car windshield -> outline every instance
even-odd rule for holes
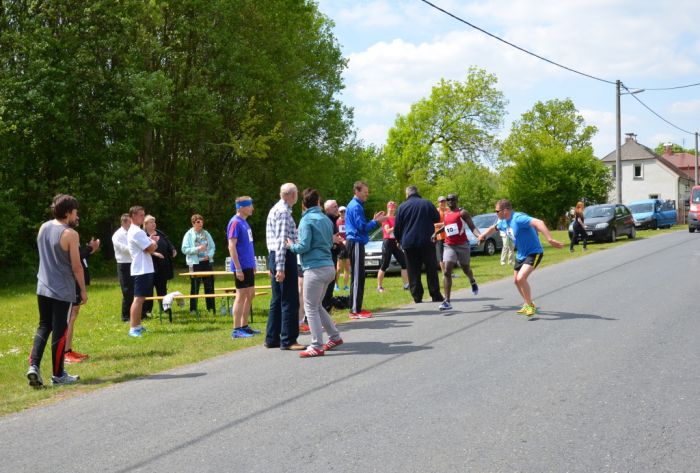
[[[496,221],[496,214],[492,213],[487,214],[482,214],[472,217],[474,224],[477,228],[487,228],[493,225]]]
[[[584,218],[591,218],[610,217],[614,215],[614,208],[611,206],[594,206],[588,207],[584,210]]]
[[[692,202],[695,203],[700,203],[700,189],[694,189],[692,193]]]
[[[653,212],[653,204],[651,203],[639,203],[637,204],[630,204],[628,207],[630,211],[634,214],[640,213]]]
[[[383,233],[381,228],[377,228],[373,233],[369,235],[369,240],[372,241],[379,241],[383,240]]]

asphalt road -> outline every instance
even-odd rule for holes
[[[438,313],[436,304],[413,305],[340,327],[346,344],[322,358],[301,361],[295,353],[258,347],[77,397],[0,419],[1,472],[307,472],[566,472],[691,472],[700,470],[700,384],[698,380],[700,319],[695,298],[700,270],[700,235],[677,232],[603,251],[553,267],[538,269],[531,279],[540,314],[531,320],[514,314],[520,303],[510,280],[483,285],[477,298],[462,290],[455,295],[453,313]]]

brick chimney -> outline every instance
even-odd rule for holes
[[[666,157],[673,155],[673,151],[672,149],[673,143],[667,142],[668,143],[664,143],[664,149],[663,156]]]

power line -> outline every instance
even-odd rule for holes
[[[465,24],[499,41],[523,52],[553,65],[577,74],[599,81],[613,85],[617,82],[604,79],[576,70],[539,55],[523,48],[499,37],[445,10],[426,0],[420,0],[437,10],[438,10],[460,22]]]
[[[695,133],[684,129],[676,125],[668,120],[652,109],[648,106],[640,99],[628,88],[623,84],[621,84],[624,89],[636,100],[644,107],[653,114],[666,123],[671,126],[683,132],[691,135],[695,135]]]
[[[497,35],[493,34],[486,30],[475,25],[436,5],[427,0],[421,0],[422,2],[460,22],[465,24],[499,41],[523,52],[553,65],[577,74],[599,81],[614,85],[616,82],[597,77],[577,70],[561,64],[530,51],[526,49],[501,38]],[[693,83],[684,85],[660,88],[638,87],[634,87],[634,89],[644,89],[648,91],[665,91],[700,86],[700,83]]]

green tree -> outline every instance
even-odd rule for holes
[[[406,185],[415,184],[420,187],[426,184],[432,185],[438,177],[464,162],[487,162],[497,150],[496,133],[502,123],[506,102],[501,92],[495,88],[497,80],[495,76],[477,68],[471,67],[464,82],[442,80],[432,90],[430,97],[413,104],[408,114],[398,116],[389,134],[383,153],[396,177],[394,192],[402,192]]]
[[[561,101],[556,99],[545,102],[537,102],[531,110],[523,114],[520,120],[513,123],[510,134],[503,144],[499,158],[504,193],[511,199],[515,207],[543,219],[549,226],[556,226],[560,217],[580,200],[590,203],[605,202],[612,185],[611,175],[601,161],[594,157],[590,140],[597,130],[592,126],[587,126],[570,99]]]
[[[498,197],[499,181],[499,176],[486,166],[472,162],[457,164],[450,173],[441,175],[436,181],[435,188],[429,192],[430,199],[435,201],[439,194],[446,195],[450,193],[456,193],[459,197],[459,205],[467,210],[473,215],[492,212],[494,204]]]
[[[121,213],[139,203],[158,217],[159,223],[176,243],[189,225],[190,212],[202,213],[220,248],[224,248],[223,232],[237,195],[251,194],[261,210],[275,202],[280,183],[310,181],[318,188],[334,187],[330,184],[345,165],[339,158],[360,156],[361,151],[353,142],[351,112],[336,99],[343,86],[341,74],[346,64],[331,30],[332,25],[312,1],[182,0],[177,2],[130,0],[25,0],[0,3],[0,135],[0,186],[11,200],[8,210],[21,216],[18,226],[28,263],[35,257],[32,247],[38,225],[46,218],[50,197],[59,192],[74,194],[81,201],[81,234],[99,236],[107,243]],[[256,234],[264,232],[264,210],[250,219]],[[3,250],[0,246],[0,262],[9,260]]]

